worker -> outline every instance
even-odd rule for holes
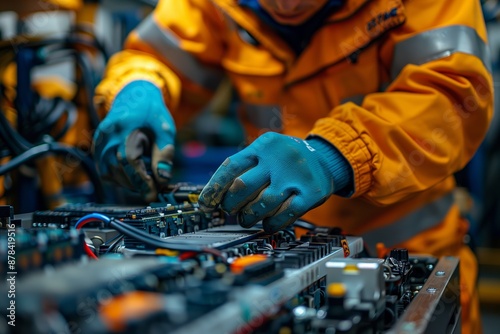
[[[464,242],[468,227],[453,200],[454,174],[466,165],[485,136],[492,113],[492,80],[485,27],[479,1],[447,0],[418,1],[390,0],[161,0],[154,11],[128,36],[123,50],[110,59],[103,81],[96,89],[95,103],[106,115],[94,137],[94,155],[102,177],[141,192],[148,199],[154,199],[158,188],[168,183],[171,176],[176,128],[182,126],[207,104],[223,76],[229,77],[241,102],[239,113],[249,145],[224,161],[201,192],[199,202],[203,209],[210,210],[220,206],[229,213],[237,215],[240,225],[248,227],[261,220],[266,231],[283,229],[300,217],[317,225],[341,227],[345,232],[363,236],[372,251],[404,246],[411,252],[460,257],[462,315],[463,333],[481,332],[476,289],[477,265],[474,255]]]

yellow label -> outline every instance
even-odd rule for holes
[[[198,202],[199,196],[198,194],[188,194],[188,198],[191,203],[195,203]]]
[[[346,239],[342,239],[341,242],[342,247],[344,252],[344,257],[348,257],[350,255],[350,251],[348,243]]]

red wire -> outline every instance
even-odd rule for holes
[[[89,246],[85,243],[84,244],[84,250],[89,257],[93,259],[98,260],[98,258],[92,251]]]
[[[97,260],[98,260],[98,258],[92,251],[85,241],[84,242],[84,250],[87,255],[91,258]],[[98,221],[97,219],[93,218],[89,218],[89,219],[82,221],[77,228],[78,229],[79,229],[88,223],[94,221]]]
[[[210,248],[203,248],[203,252],[211,254],[221,259],[224,264],[227,264],[227,260],[223,254],[219,250]]]
[[[183,253],[179,255],[179,259],[182,261],[189,259],[194,258],[198,253],[190,251]]]

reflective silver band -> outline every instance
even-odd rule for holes
[[[491,64],[489,48],[473,28],[460,25],[455,25],[427,31],[414,36],[395,45],[393,61],[391,69],[391,75],[393,79],[397,77],[401,71],[406,65],[411,64],[419,65],[434,60],[446,57],[458,52],[473,55],[480,59],[486,68],[491,72]]]
[[[377,243],[384,243],[385,247],[390,248],[395,246],[410,239],[416,235],[440,224],[446,216],[454,202],[453,192],[446,195],[434,201],[398,220],[386,226],[372,230],[362,235],[364,241],[371,251],[375,251]]]
[[[249,44],[254,46],[258,46],[259,44],[259,43],[249,32],[238,26],[237,28],[238,34],[243,41]]]
[[[340,104],[345,104],[343,103],[351,102],[359,106],[361,106],[364,99],[369,93],[365,94],[358,94],[351,96],[348,97],[341,100]],[[389,83],[387,82],[383,82],[379,87],[379,88],[377,92],[384,92],[387,88],[389,85]]]
[[[141,40],[148,44],[165,57],[176,70],[190,80],[206,89],[213,90],[217,88],[223,77],[223,72],[203,65],[194,56],[180,48],[178,38],[167,30],[159,27],[156,23],[151,14],[145,19],[141,23],[136,30]]]
[[[364,98],[365,98],[366,94],[357,94],[359,95],[355,95],[342,99],[340,103],[343,104],[349,102],[351,102],[359,106],[361,106]]]
[[[266,129],[271,131],[278,132],[283,129],[282,114],[280,105],[264,105],[244,104],[244,110],[246,119],[256,127],[260,129]]]

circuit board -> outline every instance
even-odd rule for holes
[[[259,224],[248,230],[236,225],[221,210],[206,214],[199,210],[194,195],[197,188],[190,188],[181,196],[183,202],[159,203],[146,207],[126,207],[85,204],[64,206],[52,211],[35,212],[29,221],[21,223],[13,216],[11,207],[0,207],[0,270],[8,274],[0,286],[0,294],[9,298],[0,298],[0,333],[103,333],[292,333],[301,334],[324,333],[402,333],[411,327],[412,333],[447,332],[451,333],[460,328],[458,260],[450,257],[440,259],[409,254],[406,249],[395,249],[385,259],[367,258],[361,237],[344,235],[339,229],[312,226],[307,233],[297,238],[292,227],[273,234],[266,233]]]

